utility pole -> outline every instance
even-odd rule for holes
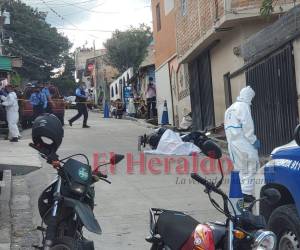
[[[93,42],[94,57],[95,75],[95,88],[94,86],[95,93],[94,98],[95,96],[95,104],[98,104],[98,64],[96,56],[95,39]]]
[[[5,16],[3,16],[2,11],[1,9],[0,24],[0,54],[2,57],[3,53],[3,49],[4,43],[3,45],[4,31],[4,26]]]
[[[2,10],[2,4],[0,7],[0,55],[3,55],[3,52],[4,42],[8,42],[10,44],[14,42],[10,36],[7,40],[5,37],[5,32],[4,25],[9,25],[10,23],[10,13],[5,10]]]

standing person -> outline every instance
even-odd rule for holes
[[[84,117],[83,124],[83,128],[89,128],[91,127],[87,125],[88,115],[87,105],[86,102],[88,97],[86,94],[85,88],[85,84],[81,84],[76,90],[75,94],[76,96],[76,104],[78,112],[79,113],[69,120],[69,125],[72,126],[73,122],[74,122],[82,116]]]
[[[47,107],[45,108],[45,112],[50,114],[54,112],[52,110],[53,102],[52,97],[49,89],[50,85],[50,82],[49,84],[48,82],[43,84],[42,93],[46,96],[47,100]]]
[[[153,81],[153,78],[151,77],[149,77],[149,81],[147,89],[145,95],[146,95],[147,107],[147,119],[150,119],[151,110],[153,116],[156,116],[156,87]]]
[[[8,94],[7,96],[1,96],[2,104],[4,106],[5,106],[8,125],[9,131],[9,137],[11,142],[18,142],[18,138],[20,137],[19,128],[18,130],[19,113],[19,109],[17,96],[12,86],[8,84],[5,88],[5,89]]]
[[[224,123],[230,157],[234,164],[234,168],[240,172],[240,177],[242,190],[245,202],[251,202],[255,199],[253,195],[254,194],[255,176],[259,163],[258,150],[260,147],[260,142],[254,133],[254,124],[251,113],[251,102],[255,95],[254,90],[249,86],[242,89],[237,99],[237,101],[230,106],[225,113],[225,121]]]
[[[129,97],[128,112],[129,116],[134,117],[136,116],[136,110],[135,106],[134,99],[133,95],[131,93],[130,99]]]
[[[39,116],[43,114],[44,113],[46,109],[48,104],[46,95],[42,92],[40,87],[35,87],[33,92],[31,95],[29,100],[33,107],[33,121]]]

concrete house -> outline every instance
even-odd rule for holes
[[[252,107],[252,112],[255,123],[255,129],[258,136],[264,144],[260,152],[267,155],[276,147],[290,142],[293,138],[294,129],[299,122],[300,98],[300,5],[297,5],[280,18],[275,22],[252,36],[241,44],[237,50],[239,57],[241,57],[245,63],[239,68],[229,74],[226,81],[230,85],[229,91],[239,88],[239,82],[246,82],[255,90],[256,94]]]
[[[164,102],[166,99],[168,106],[169,120],[172,125],[178,126],[183,116],[189,113],[191,109],[190,107],[189,90],[188,71],[186,65],[182,65],[178,63],[177,53],[176,32],[176,17],[178,10],[177,4],[175,0],[152,0],[153,29],[155,44],[155,56],[156,78],[158,109],[158,121],[160,124]]]
[[[294,7],[295,2],[292,0],[278,0],[271,17],[267,18],[260,17],[260,9],[262,0],[218,0],[214,1],[176,0],[176,37],[177,59],[179,64],[185,64],[188,69],[189,75],[189,85],[194,127],[198,129],[212,128],[222,125],[225,110],[235,99],[242,87],[246,85],[246,79],[242,77],[235,79],[235,83],[230,85],[228,78],[230,74],[244,65],[244,58],[240,56],[240,45],[252,35],[256,33],[280,18],[286,11]]]

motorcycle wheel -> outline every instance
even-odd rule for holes
[[[51,250],[81,250],[80,246],[78,245],[77,241],[69,237],[63,237],[63,238],[55,240],[55,242],[51,248]]]
[[[271,215],[268,225],[270,230],[274,232],[277,236],[277,250],[300,250],[299,242],[300,244],[300,219],[297,212],[295,205],[285,205],[276,209]]]

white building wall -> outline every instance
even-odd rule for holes
[[[121,96],[122,92],[123,85],[120,84],[120,80],[122,80],[122,83],[125,78],[125,85],[126,85],[128,80],[132,78],[134,74],[133,68],[130,68],[126,71],[120,76],[114,82],[110,84],[110,100],[116,101],[114,100],[121,99],[121,101],[123,97]],[[114,91],[114,96],[112,96],[112,88]],[[118,88],[117,94],[116,92],[116,88]]]
[[[157,99],[157,103],[158,119],[158,123],[161,124],[162,114],[165,100],[167,101],[168,109],[169,122],[172,126],[174,124],[173,120],[172,103],[171,90],[170,83],[170,79],[169,66],[167,62],[166,64],[159,68],[156,72],[156,79]]]

